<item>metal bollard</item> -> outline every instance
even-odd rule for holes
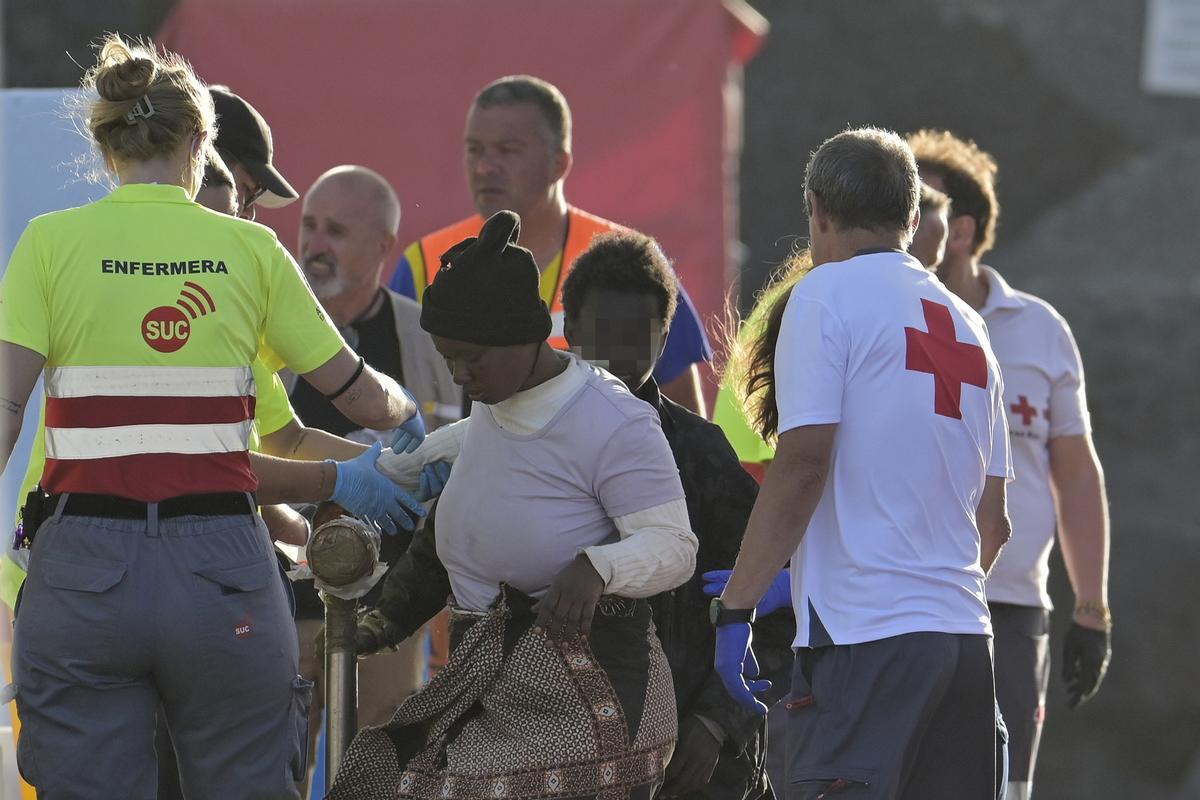
[[[376,530],[357,519],[347,516],[341,508],[333,504],[325,504],[318,510],[307,552],[308,563],[316,579],[327,587],[322,596],[325,606],[325,661],[326,756],[325,789],[331,787],[349,746],[357,730],[357,666],[355,646],[357,599],[371,588],[370,579],[379,556],[380,536]],[[351,587],[350,598],[334,596],[328,589]]]
[[[325,630],[326,644],[324,666],[326,682],[326,766],[325,777],[327,790],[331,787],[344,757],[357,730],[357,667],[354,641],[357,601],[325,595]]]

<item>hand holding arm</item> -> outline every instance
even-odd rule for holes
[[[470,417],[452,424],[443,426],[430,433],[412,453],[395,453],[389,450],[382,454],[377,467],[393,481],[410,492],[420,492],[424,477],[427,489],[433,486],[423,474],[428,465],[440,462],[451,465],[456,461],[469,428]]]
[[[395,430],[391,446],[392,453],[412,453],[418,448],[426,437],[427,433],[423,417],[420,412],[420,408],[413,395],[406,389],[401,386],[401,390],[417,411]]]
[[[414,519],[425,516],[425,510],[417,500],[392,482],[375,468],[382,448],[381,443],[377,443],[367,451],[354,459],[344,462],[334,462],[337,469],[336,481],[331,496],[333,501],[355,515],[377,522],[389,533],[395,534],[397,525],[407,531],[414,530],[415,524]]]

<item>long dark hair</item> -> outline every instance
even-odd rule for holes
[[[757,303],[745,322],[741,333],[731,347],[727,373],[743,411],[752,428],[768,443],[774,445],[777,438],[779,418],[776,402],[775,375],[775,357],[784,311],[794,286],[813,266],[810,252],[806,248],[793,254],[759,296]]]

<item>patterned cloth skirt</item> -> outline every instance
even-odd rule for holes
[[[387,725],[363,728],[353,740],[328,800],[368,800],[400,798],[439,800],[486,798],[510,800],[597,798],[608,800],[649,797],[661,781],[677,735],[675,703],[669,667],[653,626],[646,601],[606,596],[599,603],[590,636],[558,644],[533,630],[532,599],[506,586],[488,614],[451,611],[452,650],[447,664],[426,687],[404,702]]]

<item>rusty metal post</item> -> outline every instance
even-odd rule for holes
[[[355,647],[357,599],[368,591],[379,555],[380,537],[377,531],[359,520],[348,516],[337,505],[327,504],[318,511],[314,524],[315,529],[307,550],[309,566],[319,583],[325,585],[321,594],[325,607],[325,661],[326,757],[325,780],[327,790],[331,787],[357,728],[357,665]],[[330,590],[347,588],[349,591],[334,594]]]
[[[357,664],[354,646],[357,601],[325,595],[325,655],[324,666],[325,682],[326,738],[325,747],[326,765],[325,770],[326,790],[330,789],[357,728]]]

